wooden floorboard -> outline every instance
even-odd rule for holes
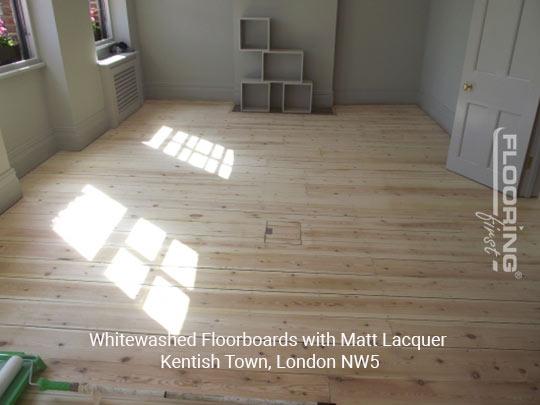
[[[0,350],[19,350],[40,354],[49,365],[46,377],[121,387],[274,399],[333,402],[340,404],[540,404],[540,205],[536,199],[519,201],[519,221],[526,226],[519,236],[519,261],[524,280],[490,270],[490,258],[483,253],[483,229],[474,212],[491,210],[491,191],[444,169],[449,137],[416,106],[344,106],[327,116],[233,113],[229,104],[150,101],[126,121],[80,152],[59,152],[22,179],[24,198],[0,217]],[[353,370],[344,367],[296,370],[256,369],[169,370],[159,368],[160,349],[91,348],[88,333],[98,331],[164,335],[168,331],[143,308],[159,277],[169,284],[160,294],[182,294],[190,300],[182,315],[181,335],[214,331],[219,334],[307,335],[326,330],[335,336],[351,332],[402,335],[447,335],[445,349],[356,349],[348,347],[236,348],[233,354],[270,359],[279,354],[286,358],[381,353],[382,365],[379,369]],[[199,154],[223,147],[222,159],[228,152],[230,173],[202,169],[180,157],[187,145],[174,143],[183,136],[201,138]],[[127,256],[147,272],[133,297],[107,272]],[[73,394],[42,393],[32,390],[25,395],[23,404],[92,403],[90,398]],[[140,398],[104,398],[103,404],[140,403],[167,403],[171,401]],[[175,249],[193,259],[188,263],[170,263]],[[152,138],[160,130],[168,133],[166,141],[152,148]],[[94,202],[84,202],[89,188],[101,196]],[[199,351],[188,347],[172,354],[193,355]],[[216,354],[226,355],[227,349],[215,349]],[[123,210],[114,221],[112,213]]]

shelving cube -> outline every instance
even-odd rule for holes
[[[311,113],[312,105],[313,81],[304,81],[300,83],[292,82],[283,82],[282,109],[282,113]]]
[[[270,112],[270,83],[256,80],[243,80],[241,86],[241,111],[248,112]]]
[[[239,41],[240,51],[253,51],[251,52],[244,52],[241,58],[242,62],[241,75],[245,78],[241,81],[240,102],[240,110],[247,112],[269,112],[280,108],[283,113],[312,113],[313,82],[303,80],[304,51],[300,49],[270,49],[270,17],[244,17],[239,19]],[[248,69],[245,65],[254,66],[252,57],[261,62],[258,67]]]
[[[303,64],[304,54],[303,50],[269,50],[262,52],[262,77],[263,81],[278,82],[302,82],[303,78]]]
[[[261,51],[270,49],[270,18],[248,17],[240,18],[240,51]]]
[[[275,111],[279,112],[282,111],[283,101],[282,97],[283,95],[283,83],[281,82],[271,82],[270,99],[271,97],[271,111]]]

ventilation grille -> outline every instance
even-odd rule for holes
[[[129,106],[140,98],[139,91],[137,84],[137,74],[135,66],[130,66],[125,69],[115,74],[113,78],[116,96],[117,107],[120,114],[127,110]]]

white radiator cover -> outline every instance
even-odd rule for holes
[[[131,52],[129,53],[115,55],[105,59],[98,61],[100,68],[106,107],[111,127],[115,128],[124,120],[140,108],[144,100],[140,65],[137,52]]]

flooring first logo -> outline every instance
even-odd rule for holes
[[[505,128],[501,127],[495,130],[493,136],[492,164],[493,172],[493,209],[491,214],[476,211],[476,216],[483,221],[483,228],[487,232],[483,240],[485,253],[492,257],[492,270],[496,272],[502,271],[508,273],[513,273],[518,280],[524,276],[518,269],[517,246],[518,242],[518,232],[523,230],[523,226],[518,226],[517,200],[518,176],[519,171],[516,165],[517,151],[517,135],[505,133]]]

